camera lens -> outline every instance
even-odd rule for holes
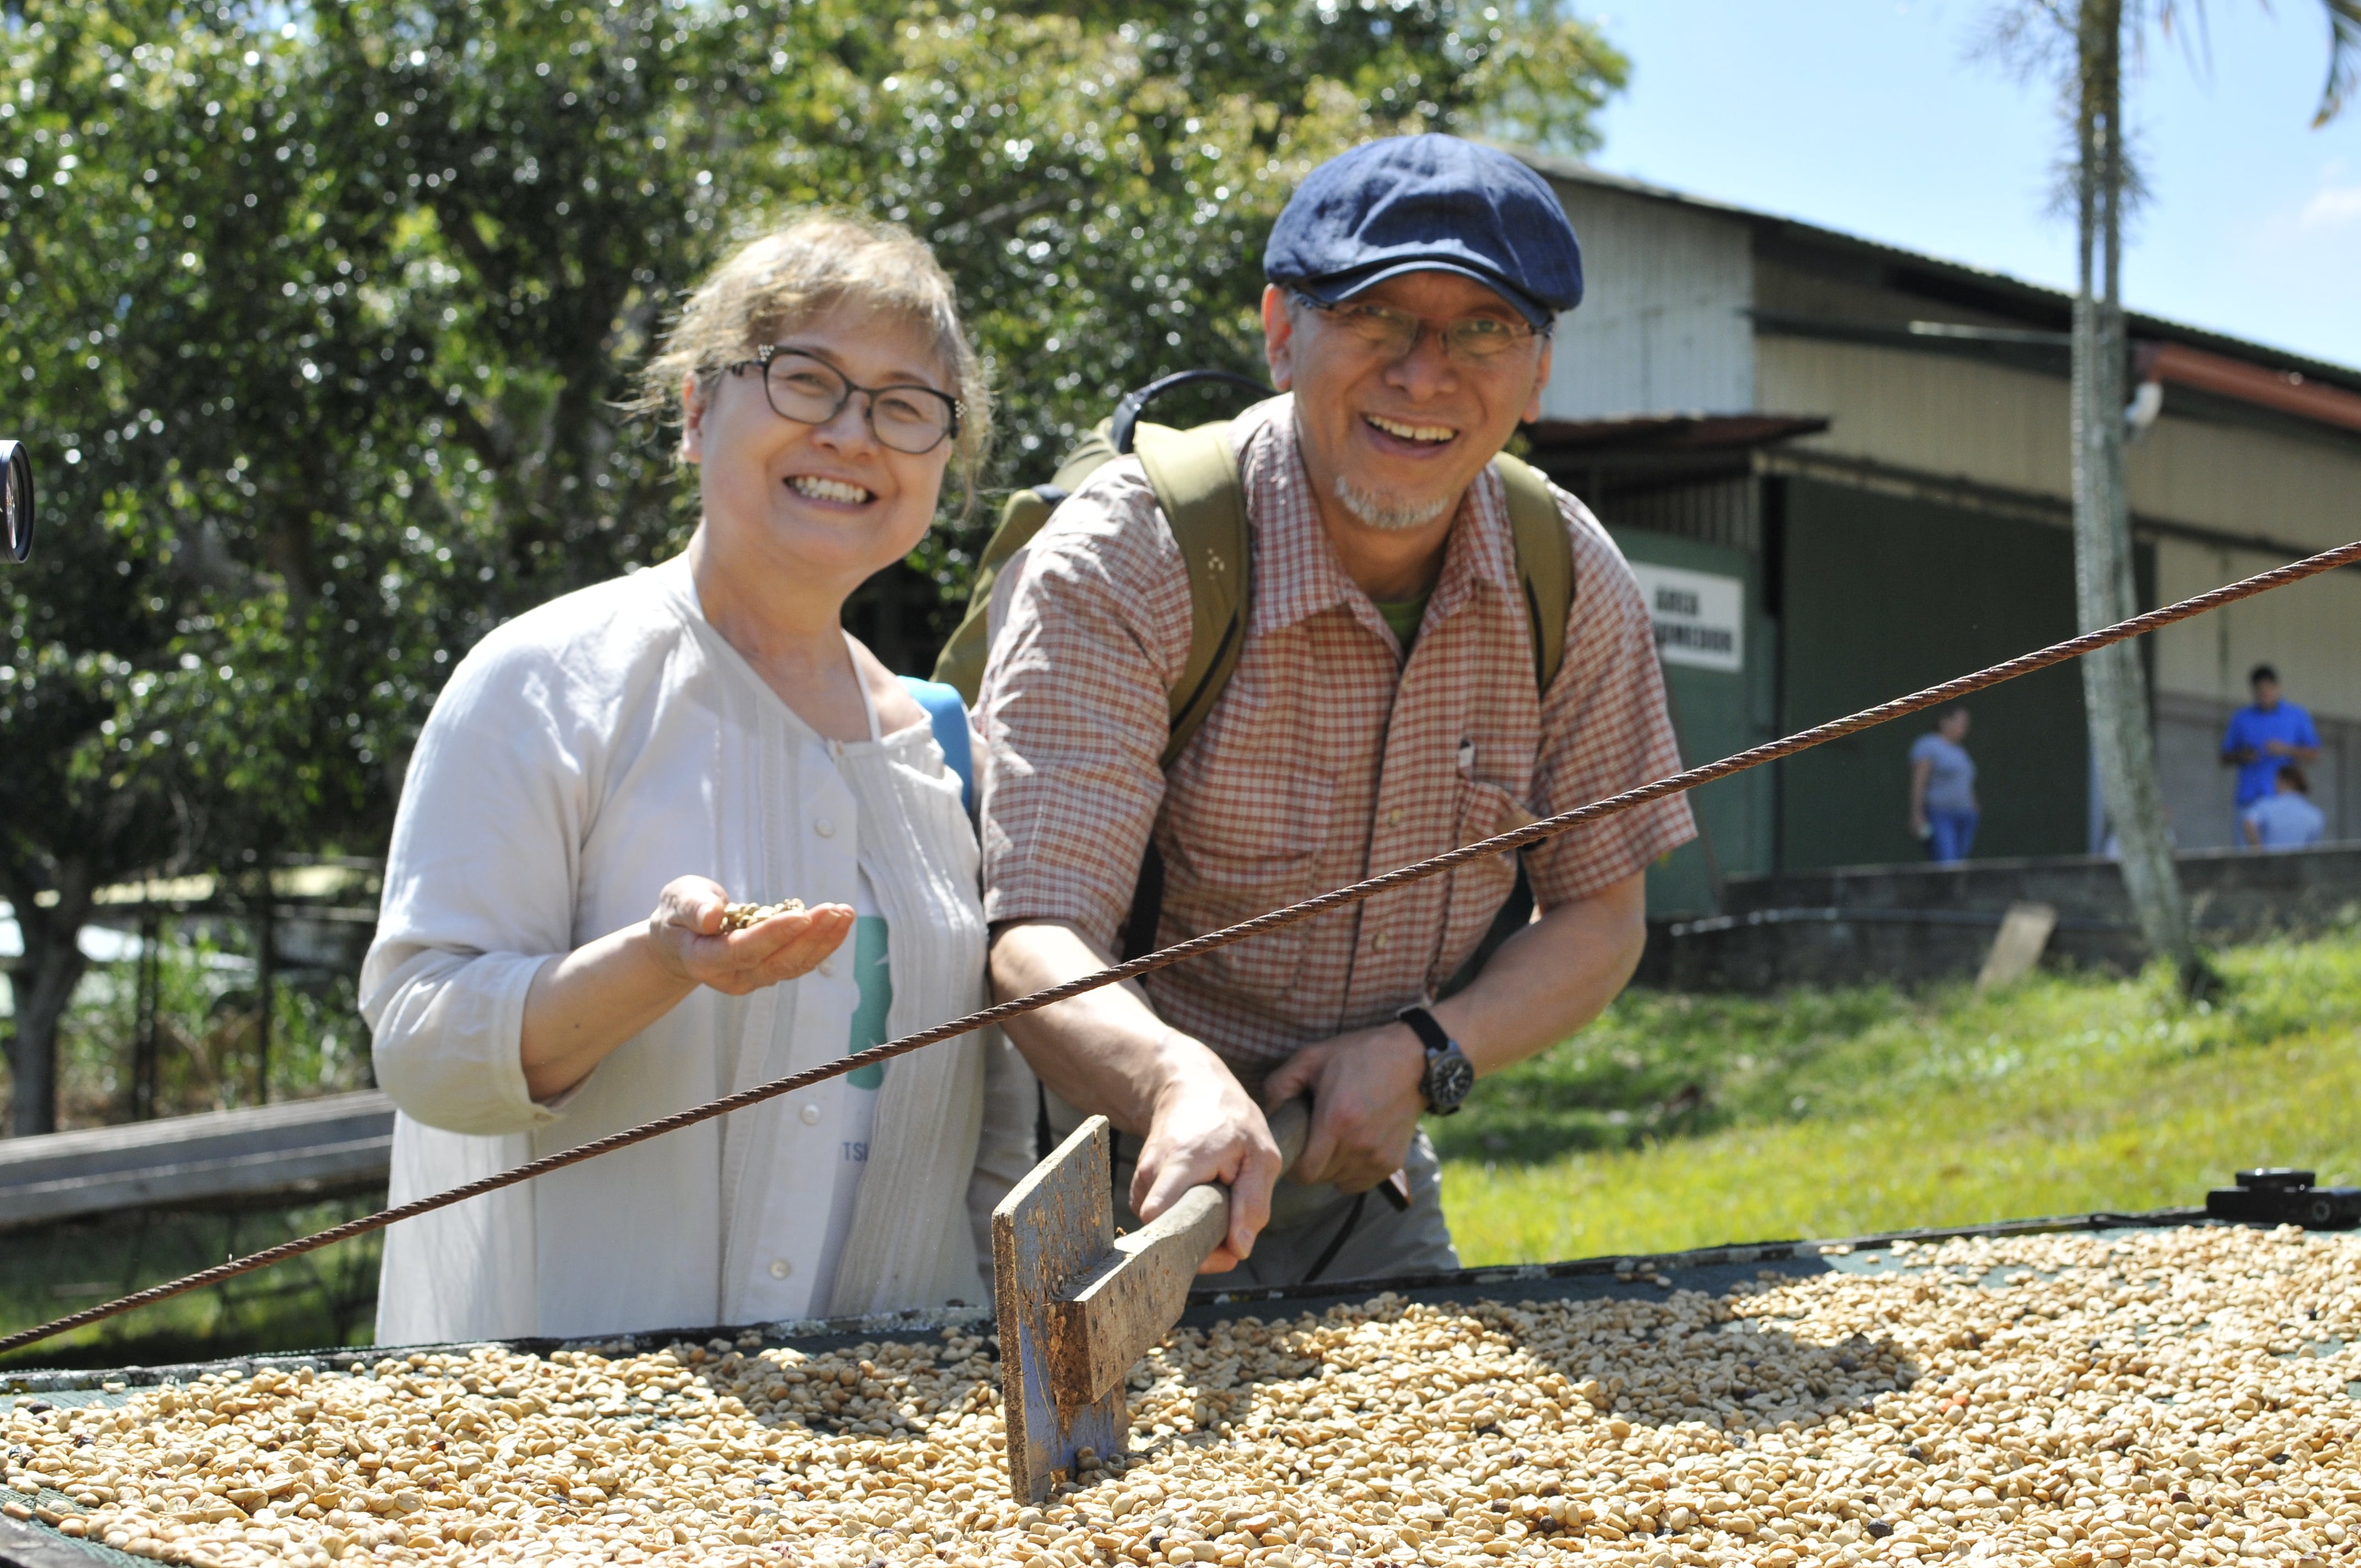
[[[28,455],[21,442],[0,440],[0,521],[5,521],[6,548],[11,558],[19,563],[27,559],[30,552],[35,514],[34,478]]]

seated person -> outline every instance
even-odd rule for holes
[[[702,518],[682,555],[545,604],[492,631],[458,665],[420,737],[394,828],[379,931],[361,981],[379,1080],[398,1106],[390,1201],[427,1195],[930,1025],[983,1004],[985,952],[975,842],[960,789],[918,703],[840,623],[846,596],[927,533],[953,457],[972,476],[985,437],[989,400],[944,274],[923,245],[900,228],[809,215],[741,248],[697,288],[650,370],[646,404],[680,419],[680,457],[697,470]],[[388,1233],[377,1328],[381,1343],[592,1333],[891,1310],[984,1299],[969,1209],[993,1039],[970,1036],[407,1223]],[[793,898],[806,905],[725,933],[725,905]]]
[[[2301,768],[2291,762],[2279,768],[2273,794],[2253,803],[2241,813],[2240,823],[2246,845],[2259,849],[2295,849],[2321,843],[2325,834],[2325,813],[2308,798],[2308,782]]]

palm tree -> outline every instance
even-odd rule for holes
[[[2166,35],[2183,23],[2202,27],[2204,0],[2008,0],[1996,18],[1995,44],[2028,68],[2047,68],[2059,79],[2074,140],[2069,180],[2077,217],[2078,286],[2072,323],[2072,450],[2078,625],[2087,631],[2137,613],[2125,478],[2127,344],[2119,288],[2122,216],[2137,186],[2123,125],[2123,63],[2125,37],[2140,38],[2151,24]],[[2171,959],[2186,992],[2208,986],[2211,975],[2198,951],[2165,823],[2145,674],[2132,644],[2118,644],[2081,660],[2090,738],[2104,804],[2118,831],[2124,881],[2150,949]],[[2312,125],[2326,125],[2361,82],[2361,0],[2322,0],[2330,30],[2329,70]]]

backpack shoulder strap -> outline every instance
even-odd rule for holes
[[[1563,663],[1566,626],[1576,591],[1571,538],[1549,480],[1537,468],[1503,452],[1492,465],[1503,482],[1518,569],[1526,598],[1533,645],[1538,690],[1546,694]]]
[[[1136,432],[1136,449],[1186,564],[1192,606],[1190,655],[1181,678],[1170,694],[1170,735],[1159,765],[1168,771],[1195,734],[1236,666],[1244,640],[1249,596],[1250,543],[1243,488],[1226,421],[1182,431],[1142,423]]]
[[[953,689],[967,704],[976,701],[990,651],[991,634],[990,616],[995,581],[1043,526],[1065,493],[1050,486],[1016,489],[1003,505],[1001,516],[979,561],[966,610],[938,657],[933,671],[934,681]]]
[[[990,650],[994,590],[1000,575],[1039,532],[1056,508],[1096,469],[1116,455],[1108,431],[1108,422],[1102,421],[1066,457],[1050,483],[1015,490],[1004,503],[1001,515],[977,566],[966,611],[939,656],[933,673],[935,680],[952,688],[967,705],[976,702]]]
[[[903,674],[898,680],[928,715],[932,732],[944,755],[946,766],[961,782],[962,805],[972,819],[975,810],[972,741],[967,708],[960,694],[951,685]]]
[[[1059,500],[1078,488],[1098,468],[1121,455],[1114,444],[1111,433],[1111,419],[1102,419],[1062,458],[1049,487],[1057,491]]]

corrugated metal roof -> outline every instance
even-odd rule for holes
[[[2047,328],[2070,314],[2074,296],[2067,291],[2033,283],[2004,272],[1942,258],[1784,216],[1689,194],[1596,169],[1576,159],[1504,143],[1505,149],[1547,177],[1725,216],[1748,225],[1760,243],[1765,240],[1858,257],[1908,269],[1989,295],[1992,308],[2017,314]],[[2319,360],[2168,318],[2137,312],[2126,312],[2128,330],[2133,335],[2186,344],[2276,370],[2296,370],[2312,378],[2361,392],[2361,368]]]

